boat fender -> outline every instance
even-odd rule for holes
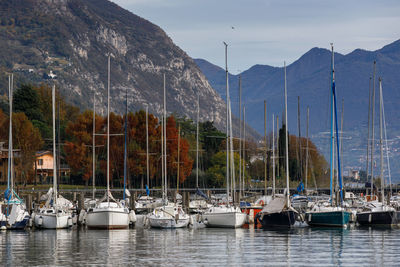
[[[262,206],[264,206],[264,201],[262,200],[258,203]]]
[[[72,219],[71,217],[68,217],[68,227],[72,227],[73,224]]]
[[[38,226],[41,227],[43,223],[43,218],[41,215],[38,220]]]
[[[130,222],[134,224],[135,222],[136,224],[137,218],[135,213],[132,209],[129,214],[129,216]]]

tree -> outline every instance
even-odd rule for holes
[[[212,157],[212,165],[207,171],[208,181],[208,185],[218,187],[226,186],[226,153],[225,151],[221,151],[217,153]],[[238,182],[239,174],[239,154],[235,152],[234,155],[235,177]],[[245,173],[246,175],[245,179],[248,179],[248,173]]]
[[[32,85],[27,84],[23,84],[15,91],[13,96],[14,98],[14,112],[23,112],[27,116],[30,121],[34,120],[43,121],[43,117],[40,108],[40,101],[39,96],[35,90],[34,90]]]
[[[20,112],[13,114],[13,140],[14,148],[20,149],[20,157],[16,159],[16,170],[21,182],[27,183],[28,182],[32,182],[34,177],[34,168],[33,168],[36,158],[36,151],[42,147],[43,143],[39,130],[30,122],[25,114]]]

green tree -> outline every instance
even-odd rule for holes
[[[36,90],[34,90],[33,86],[29,84],[22,84],[14,93],[14,112],[24,112],[28,119],[32,121],[32,120],[43,121],[43,117],[40,108],[40,99],[38,94]]]

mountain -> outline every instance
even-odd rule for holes
[[[197,95],[200,94],[200,119],[214,121],[217,127],[224,130],[225,120],[225,102],[211,86],[199,68],[190,57],[173,42],[161,28],[107,0],[1,0],[0,8],[0,93],[5,95],[7,86],[7,71],[15,74],[17,83],[28,82],[38,83],[42,82],[53,83],[49,78],[56,76],[55,82],[67,101],[84,109],[92,107],[94,92],[96,96],[96,109],[104,113],[106,109],[107,75],[107,55],[111,54],[111,110],[120,113],[125,110],[125,91],[128,90],[129,110],[138,110],[149,104],[149,111],[157,114],[161,114],[163,99],[163,74],[166,78],[167,102],[168,113],[174,113],[196,119],[196,107]]]
[[[376,93],[375,138],[379,137],[379,108],[378,77],[382,77],[382,82],[387,130],[392,168],[396,179],[400,178],[400,153],[396,151],[400,143],[400,118],[397,114],[397,107],[400,102],[400,39],[375,51],[369,51],[357,49],[346,55],[335,53],[335,76],[339,117],[341,113],[343,98],[344,108],[343,144],[345,168],[350,169],[365,168],[369,94],[369,80],[373,73],[373,61],[376,60],[376,79],[375,83]],[[330,128],[330,82],[331,50],[319,48],[313,48],[287,67],[288,109],[289,130],[294,134],[298,134],[297,117],[297,97],[300,96],[301,128],[302,137],[306,132],[306,107],[310,107],[310,134],[313,140],[329,159],[329,138],[327,132]],[[284,108],[283,104],[284,72],[282,67],[276,67],[265,65],[256,65],[237,75],[229,75],[231,94],[237,97],[232,101],[237,102],[238,88],[238,75],[242,77],[243,100],[246,105],[246,116],[249,124],[262,134],[264,130],[263,120],[264,108],[263,100],[267,100],[267,128],[271,130],[271,119],[272,113],[282,116]],[[225,96],[225,73],[223,69],[202,59],[194,60],[206,76],[213,88],[223,97]],[[379,163],[378,150],[375,160]],[[375,173],[379,173],[379,164],[377,166]],[[377,144],[375,151],[380,148]]]

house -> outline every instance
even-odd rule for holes
[[[54,168],[53,152],[48,150],[46,151],[40,151],[36,152],[36,159],[35,166],[34,166],[37,176],[40,177],[40,181],[48,180],[47,179],[48,177],[52,177]],[[70,173],[70,167],[64,164],[61,164],[61,167],[59,167],[59,171],[62,177],[63,176],[68,176]]]

